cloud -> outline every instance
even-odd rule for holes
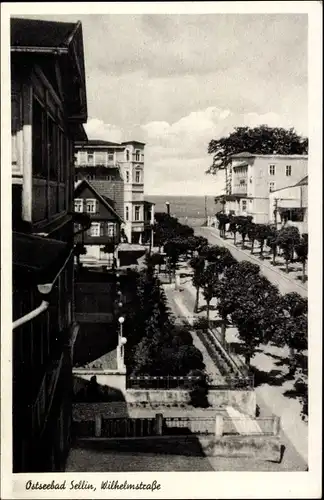
[[[123,131],[119,128],[111,124],[106,124],[101,120],[94,118],[89,120],[85,125],[85,129],[89,139],[98,139],[105,140],[113,142],[122,142],[123,138]]]
[[[231,133],[236,126],[248,126],[253,127],[264,124],[274,127],[279,126],[287,128],[293,127],[294,123],[286,116],[281,116],[273,112],[261,114],[252,112],[248,113],[236,113],[229,109],[223,109],[213,106],[192,112],[172,124],[165,121],[154,121],[144,124],[141,128],[135,127],[126,132],[122,129],[98,119],[91,119],[86,126],[89,137],[119,142],[132,139],[142,140],[146,143],[145,156],[145,191],[150,194],[217,194],[223,189],[223,174],[208,177],[205,173],[212,161],[212,157],[206,153],[209,141]],[[297,132],[307,134],[307,123],[303,122]]]

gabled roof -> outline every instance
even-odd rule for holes
[[[126,141],[121,143],[122,145],[133,144],[145,145],[147,143],[145,143],[138,141],[133,140],[131,141]]]
[[[303,178],[296,184],[294,185],[297,186],[308,185],[308,175]]]
[[[78,26],[77,23],[58,22],[16,18],[11,18],[11,47],[47,48],[67,48],[71,41]]]
[[[99,146],[112,147],[116,146],[121,147],[121,144],[116,142],[102,140],[92,139],[88,139],[90,140],[79,142],[80,141],[76,141],[75,146],[78,147],[85,147],[92,146],[94,147]]]
[[[245,151],[246,152],[237,153],[230,156],[233,158],[247,158],[257,156],[255,155],[250,153]]]
[[[104,196],[98,192],[92,184],[87,179],[83,179],[83,180],[79,182],[75,188],[74,195],[76,197],[77,197],[85,187],[88,187],[93,193],[95,197],[103,203],[103,205],[115,215],[122,224],[124,222],[122,218],[120,216],[115,210],[111,203],[112,202],[108,197]]]
[[[64,91],[65,111],[69,120],[78,123],[85,123],[87,120],[87,108],[85,70],[82,27],[81,22],[73,23],[58,22],[28,19],[15,18],[11,18],[11,42],[12,62],[18,65],[22,62],[18,59],[20,53],[24,65],[33,64],[36,56],[40,63],[40,57],[48,56],[52,59],[47,59],[47,64],[52,64],[57,63],[59,67]],[[87,135],[80,133],[79,138],[85,139]],[[32,55],[31,59],[28,59],[27,54]]]
[[[283,187],[272,191],[272,192],[276,192],[292,188],[306,185],[307,187],[308,183],[308,175],[304,177],[298,182],[298,183]]]

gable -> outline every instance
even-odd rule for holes
[[[95,199],[97,202],[97,207],[96,214],[92,214],[99,218],[116,221],[118,222],[122,222],[121,217],[116,212],[113,206],[109,203],[109,199],[101,196],[91,184],[88,181],[84,180],[79,183],[75,189],[74,195],[74,199]]]

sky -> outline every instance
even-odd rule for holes
[[[158,195],[214,195],[222,192],[224,180],[222,174],[215,176],[204,174],[213,161],[207,150],[209,141],[229,134],[235,126],[254,126],[261,125],[293,127],[302,135],[308,135],[307,112],[307,14],[232,14],[148,15],[96,14],[90,15],[22,16],[53,20],[82,22],[84,42],[88,109],[88,121],[85,128],[90,139],[101,139],[119,142],[133,139],[145,142],[145,194]]]

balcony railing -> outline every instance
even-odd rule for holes
[[[237,184],[233,186],[232,194],[247,194],[247,186],[246,184],[244,185]]]

